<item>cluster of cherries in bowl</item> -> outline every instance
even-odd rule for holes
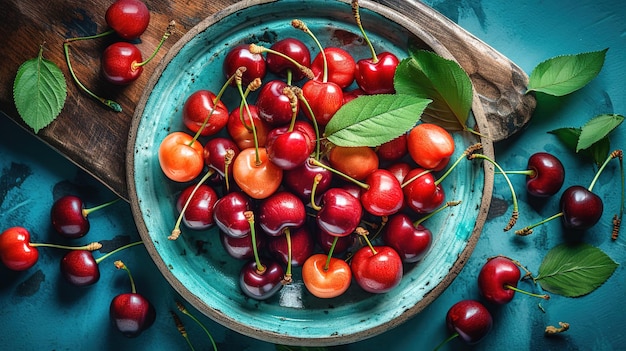
[[[455,148],[453,136],[436,124],[420,123],[406,133],[378,147],[345,147],[332,144],[323,138],[324,127],[344,104],[363,94],[394,94],[393,79],[399,58],[388,52],[357,60],[347,51],[338,47],[320,47],[314,58],[306,44],[293,36],[275,42],[268,48],[253,43],[233,46],[224,57],[223,68],[225,83],[218,93],[202,89],[192,92],[184,101],[179,122],[185,129],[171,132],[160,142],[158,160],[164,175],[171,180],[185,185],[177,196],[176,207],[180,219],[169,238],[174,240],[181,234],[179,222],[191,229],[203,231],[217,225],[223,247],[230,256],[245,261],[239,277],[241,290],[248,296],[261,300],[269,298],[292,279],[292,266],[300,266],[304,285],[311,294],[320,298],[331,298],[343,294],[354,281],[367,292],[384,293],[399,285],[403,275],[403,264],[417,263],[427,254],[433,240],[431,231],[421,224],[427,216],[446,206],[444,191],[434,174],[446,167]],[[221,98],[225,91],[238,91],[241,98],[239,105],[229,111]],[[303,22],[294,19],[294,28],[309,31]],[[246,101],[253,90],[256,94],[255,104]]]
[[[31,242],[31,235],[28,229],[19,225],[5,229],[0,235],[0,260],[4,266],[13,271],[25,271],[34,266],[39,260],[39,248],[44,247],[59,249],[66,251],[60,261],[59,267],[61,275],[69,284],[78,287],[87,287],[96,284],[100,279],[100,263],[106,259],[128,248],[141,244],[141,241],[129,243],[118,247],[97,258],[92,254],[104,246],[99,242],[94,242],[84,245],[69,245],[53,243]],[[115,266],[128,272],[131,283],[131,291],[118,294],[112,298],[109,308],[109,317],[114,327],[127,337],[136,337],[153,324],[156,318],[156,312],[153,304],[142,294],[137,291],[129,269],[120,261],[116,261]],[[63,239],[72,241],[84,237],[90,230],[91,225],[88,216],[92,213],[117,202],[120,198],[87,209],[82,199],[74,195],[65,195],[55,201],[50,212],[51,225],[55,232]]]

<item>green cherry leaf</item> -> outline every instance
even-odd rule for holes
[[[67,94],[67,88],[65,78],[59,67],[53,62],[43,58],[43,47],[41,47],[37,58],[35,58],[25,61],[18,69],[16,77],[14,81],[13,92],[14,101],[19,114],[26,124],[32,128],[36,134],[37,133],[52,122],[58,115],[61,111],[65,103]]]
[[[622,123],[625,117],[617,114],[603,114],[595,117],[590,120],[581,128],[581,132],[577,143],[576,150],[577,152],[588,148],[598,141],[604,138]]]
[[[583,87],[596,77],[603,67],[608,48],[603,50],[572,55],[564,55],[551,58],[542,62],[534,68],[529,77],[527,92],[533,91],[542,92],[550,95],[561,96],[571,93]]]
[[[467,130],[467,122],[473,99],[473,90],[471,81],[466,73],[457,62],[446,59],[433,52],[424,50],[414,50],[410,52],[410,57],[401,61],[397,68],[394,78],[394,87],[397,93],[416,96],[433,100],[424,112],[422,118],[423,122],[435,123],[449,130]]]
[[[414,96],[398,94],[382,94],[378,95],[366,95],[360,96],[341,107],[331,119],[325,128],[325,137],[335,145],[347,147],[367,146],[375,147],[394,139],[410,130],[419,120],[424,110],[431,100]]]
[[[596,289],[609,279],[619,264],[614,261],[599,248],[586,244],[582,243],[574,245],[562,244],[553,248],[548,252],[539,268],[539,272],[535,279],[543,289],[552,293],[568,297],[579,297],[590,293]]]

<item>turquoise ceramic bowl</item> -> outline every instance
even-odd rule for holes
[[[171,241],[167,238],[176,220],[175,200],[178,192],[188,184],[173,183],[163,175],[157,159],[157,150],[162,139],[172,131],[184,130],[181,120],[181,110],[187,96],[198,89],[219,90],[223,83],[222,61],[229,48],[240,42],[268,44],[283,37],[298,36],[306,43],[312,43],[309,37],[290,27],[291,18],[303,19],[324,45],[339,45],[348,49],[356,58],[367,57],[369,52],[360,40],[360,33],[354,23],[349,2],[325,0],[282,0],[278,1],[243,1],[206,19],[188,32],[170,51],[156,69],[136,110],[130,132],[127,163],[130,200],[138,229],[148,251],[167,280],[189,303],[216,321],[240,333],[270,342],[295,345],[328,345],[348,343],[382,333],[414,316],[438,296],[458,274],[473,250],[485,220],[491,195],[492,171],[480,162],[464,162],[443,182],[448,200],[462,200],[462,204],[438,214],[427,222],[434,235],[433,247],[422,262],[405,266],[404,277],[400,285],[390,292],[383,294],[367,294],[354,284],[343,296],[332,299],[319,299],[308,293],[301,280],[298,269],[294,269],[294,281],[269,300],[257,301],[243,296],[238,285],[239,271],[243,263],[229,257],[221,246],[217,228],[200,232],[183,229],[180,239]],[[361,1],[361,16],[371,38],[379,50],[390,50],[400,57],[405,57],[408,42],[431,48],[443,56],[450,56],[441,44],[434,41],[409,19],[376,3]],[[481,140],[470,133],[455,133],[457,149],[454,159],[469,145]],[[483,116],[474,112],[474,122],[487,131]],[[491,143],[483,140],[486,154],[492,153]],[[232,101],[225,100],[232,109]],[[311,44],[313,55],[317,50]]]

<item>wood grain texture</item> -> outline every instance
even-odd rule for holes
[[[57,119],[36,136],[109,187],[113,191],[124,199],[128,199],[125,168],[126,148],[130,123],[144,86],[158,62],[178,39],[204,18],[236,2],[232,0],[177,1],[145,0],[151,12],[150,26],[137,43],[145,58],[149,56],[157,45],[168,23],[172,20],[177,21],[177,30],[166,42],[153,61],[148,64],[137,81],[126,87],[114,86],[104,82],[99,75],[99,57],[104,48],[114,40],[113,36],[96,40],[73,43],[70,48],[72,64],[79,79],[96,94],[116,101],[122,105],[123,111],[118,113],[109,110],[81,91],[71,80],[63,54],[62,43],[65,38],[90,35],[107,30],[104,14],[111,0],[95,0],[87,2],[75,0],[66,1],[52,0],[41,2],[6,0],[0,15],[0,27],[4,41],[0,48],[3,63],[0,67],[0,109],[18,124],[30,130],[19,118],[12,97],[13,80],[20,64],[36,56],[40,45],[44,45],[44,57],[54,62],[62,69],[68,80],[68,96],[66,105]],[[503,139],[521,129],[530,118],[535,106],[534,96],[522,94],[528,78],[514,63],[428,6],[416,1],[377,0],[382,4],[406,14],[444,45],[451,54],[470,75],[490,124],[490,133],[494,141]]]

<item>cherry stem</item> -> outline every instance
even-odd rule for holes
[[[460,336],[459,335],[459,334],[455,332],[455,333],[450,336],[446,339],[442,341],[439,345],[437,345],[433,351],[437,351],[446,344],[452,340]]]
[[[256,242],[256,237],[254,221],[254,213],[251,211],[244,211],[244,215],[248,222],[250,227],[250,231],[252,243],[253,251],[256,264],[257,273],[262,274],[265,272],[266,268],[261,262],[259,257],[258,250]]]
[[[377,252],[371,242],[368,237],[369,233],[365,228],[361,227],[357,227],[355,230],[356,234],[362,236],[366,242],[373,254],[375,255],[378,253]]]
[[[309,158],[309,162],[312,164],[320,167],[330,171],[340,176],[341,176],[347,180],[352,182],[360,187],[364,189],[369,189],[370,186],[366,183],[364,183],[339,171],[334,169],[333,168],[326,165],[320,161],[314,158]]]
[[[425,216],[417,220],[413,223],[413,226],[417,228],[419,225],[436,214],[447,208],[459,205],[462,202],[459,200],[457,201],[449,201],[435,210],[429,213]]]
[[[291,132],[294,130],[297,117],[298,113],[298,98],[290,86],[288,86],[283,89],[283,94],[288,98],[290,102],[290,106],[292,114],[291,121],[290,119],[290,124],[287,131]]]
[[[191,314],[183,304],[177,301],[176,304],[179,311],[190,318],[203,329],[204,332],[206,333],[210,340],[214,351],[217,351],[217,346],[211,334],[201,321],[197,319],[194,315]]]
[[[361,17],[360,16],[359,5],[358,0],[352,0],[351,4],[352,10],[353,15],[366,43],[367,43],[372,55],[372,62],[376,64],[379,60],[375,50],[362,25]]]
[[[482,144],[478,143],[471,145],[467,148],[464,151],[450,167],[435,181],[435,185],[439,185],[452,171],[463,159],[471,155],[476,151],[481,148],[482,148]],[[493,161],[489,161],[492,162],[493,164]]]
[[[237,75],[235,79],[238,90],[242,98],[242,103],[245,108],[250,120],[251,128],[253,134],[253,138],[255,150],[255,162],[257,166],[262,164],[260,157],[258,139],[254,122],[253,117],[246,99],[247,95],[248,94],[244,94],[242,86],[242,75]],[[245,127],[245,119],[243,116],[243,111],[240,105],[239,111],[242,122]]]
[[[388,220],[388,216],[381,216],[381,224],[376,228],[376,225],[373,223],[369,223],[370,227],[371,225],[373,230],[374,229],[377,229],[376,233],[372,236],[372,240],[374,240],[381,234],[384,227],[387,224]]]
[[[615,215],[613,220],[612,240],[617,240],[619,233],[623,216],[624,211],[625,195],[625,179],[623,163],[623,154],[622,150],[614,151],[619,153],[618,157],[620,165],[621,187],[621,202],[620,206],[619,215]]]
[[[284,232],[287,245],[288,254],[286,272],[283,280],[283,284],[288,284],[292,282],[292,246],[291,233],[289,228],[286,228]]]
[[[322,82],[325,83],[328,81],[328,64],[326,54],[323,47],[319,41],[303,21],[298,19],[294,19],[291,23],[294,28],[302,30],[312,38],[318,47],[322,56],[323,62],[323,73]]]
[[[432,172],[433,171],[428,169],[421,172],[416,175],[405,181],[401,184],[401,188],[403,188],[407,185],[419,178],[421,178],[420,177]]]
[[[110,256],[119,252],[125,249],[138,245],[143,244],[143,242],[141,241],[137,241],[122,246],[117,248],[117,249],[111,251],[96,259],[95,260],[96,264],[98,264]]]
[[[224,176],[225,182],[226,192],[230,192],[229,169],[232,163],[235,153],[233,149],[227,149],[226,151],[224,163],[225,164],[224,169]]]
[[[305,97],[303,93],[301,88],[297,87],[291,87],[298,99],[303,102],[308,111],[311,118],[312,124],[313,124],[316,136],[316,149],[314,157],[317,160],[319,160],[321,156],[321,142],[319,126],[316,119],[315,115],[308,101]]]
[[[170,313],[175,324],[177,329],[181,335],[186,341],[189,347],[192,351],[195,351],[195,349],[189,338],[189,337],[184,325],[181,320],[179,316],[174,312],[170,310]]]
[[[122,269],[126,271],[129,277],[130,282],[131,286],[131,293],[135,294],[136,292],[136,288],[134,280],[130,270],[121,260],[118,260],[114,262],[115,267],[118,269]]]
[[[512,199],[513,205],[513,209],[511,217],[507,225],[504,229],[504,231],[510,230],[515,224],[517,220],[519,214],[519,210],[518,203],[514,188],[509,178],[500,165],[489,157],[485,155],[476,153],[470,153],[468,156],[469,159],[479,158],[487,161],[494,165],[503,175],[508,185],[511,192]]]
[[[47,247],[68,250],[79,250],[94,251],[99,250],[102,246],[102,244],[98,242],[93,242],[86,245],[78,246],[70,246],[62,245],[47,243],[29,243],[28,245],[32,247]]]
[[[115,203],[121,200],[121,198],[118,198],[113,200],[94,207],[86,209],[82,209],[82,214],[85,218],[86,217],[91,213],[95,211],[99,210]]]
[[[104,37],[109,35],[115,33],[115,30],[111,29],[94,35],[89,36],[79,37],[68,38],[64,40],[64,43],[70,43],[68,42],[87,40],[95,39]]]
[[[287,60],[294,65],[309,79],[314,79],[314,75],[311,69],[301,64],[295,60],[291,57],[281,52],[252,43],[249,47],[249,51],[254,54],[269,53],[279,56]],[[292,75],[290,69],[288,75]]]
[[[339,236],[334,236],[333,241],[329,250],[325,264],[323,268],[324,271],[328,271],[330,264],[330,262],[333,256],[334,250],[339,239]]]
[[[215,111],[216,104],[218,104],[230,83],[234,80],[237,75],[241,75],[247,69],[244,67],[239,67],[234,74],[230,76],[222,86],[220,90],[216,96],[213,101],[213,106],[209,112],[206,118],[204,119],[202,124],[192,139],[187,146],[192,146],[195,141],[199,138],[202,132],[208,123],[211,117]]]
[[[526,175],[532,177],[533,177],[536,175],[536,171],[532,169],[529,169],[525,170],[509,170],[503,173],[509,174]],[[502,172],[498,172],[500,171],[494,173],[498,174],[502,174]]]
[[[537,294],[526,291],[513,286],[508,284],[505,284],[504,287],[506,289],[512,290],[520,293],[528,295],[534,297],[540,298],[545,300],[549,300],[550,299],[550,295],[546,294]]]
[[[563,212],[559,212],[536,223],[525,227],[516,231],[515,230],[515,234],[522,236],[526,236],[533,233],[533,228],[546,223],[552,220],[560,217],[564,215],[564,213]]]
[[[315,201],[315,196],[318,185],[321,181],[322,179],[322,175],[317,173],[314,177],[311,193],[310,198],[311,206],[314,210],[319,211],[321,210],[321,206],[317,205]]]
[[[591,192],[600,175],[612,159],[618,157],[622,154],[621,150],[617,150],[613,152],[611,152],[611,153],[603,163],[596,173],[589,186],[588,189]]]
[[[179,237],[181,233],[180,226],[185,213],[192,199],[196,192],[202,184],[214,174],[214,169],[210,169],[206,173],[195,186],[188,197],[182,209],[181,210],[176,222],[174,228],[171,233],[168,237],[169,240],[175,240]]]
[[[134,63],[130,66],[134,69],[145,65],[151,61],[156,55],[165,42],[174,31],[176,27],[176,24],[174,20],[170,21],[159,43],[155,49],[152,53],[147,59],[142,62],[138,63]]]
[[[107,107],[116,112],[122,112],[122,106],[115,101],[108,99],[103,98],[97,95],[90,90],[79,80],[74,71],[71,62],[69,48],[71,42],[67,41],[63,43],[64,53],[69,72],[73,79],[76,84],[85,92],[90,96],[98,101]]]

